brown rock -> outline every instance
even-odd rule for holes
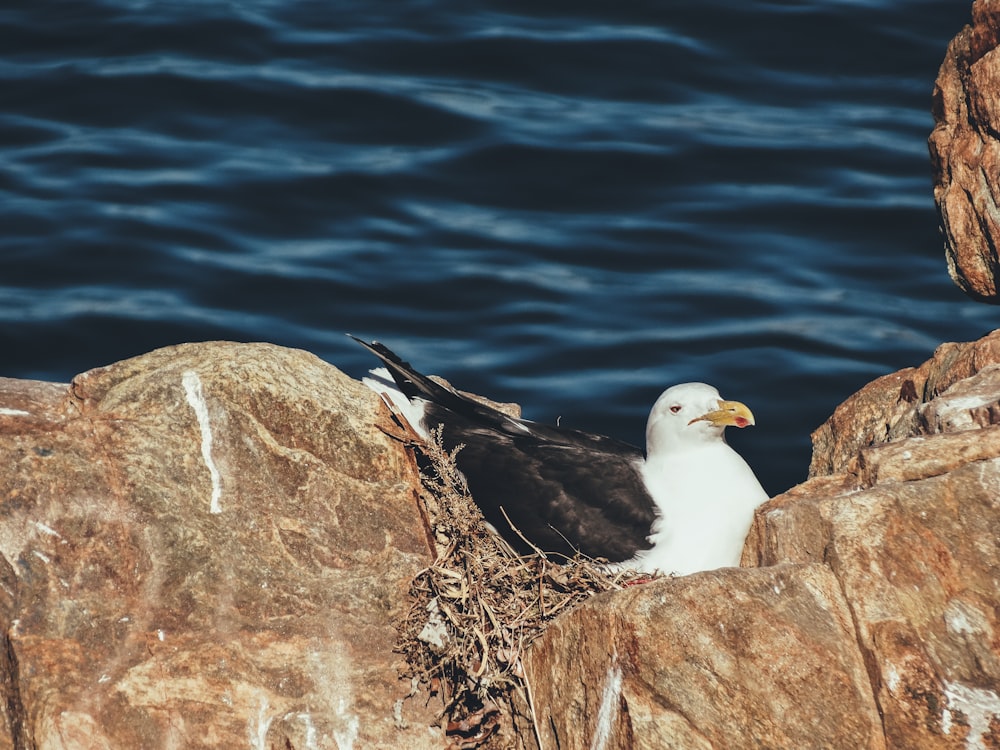
[[[813,560],[830,565],[849,602],[861,646],[877,689],[877,701],[884,716],[887,746],[910,748],[948,747],[1000,739],[986,731],[982,737],[969,737],[969,721],[986,727],[1000,712],[1000,653],[997,640],[1000,624],[997,582],[1000,578],[997,530],[1000,526],[1000,458],[972,462],[947,474],[916,481],[894,481],[855,494],[774,499],[761,510],[747,550],[758,564],[770,565]],[[977,701],[967,697],[975,692],[981,695]]]
[[[814,477],[759,508],[743,557],[746,569],[717,571],[656,583],[600,597],[554,623],[531,648],[526,663],[543,747],[797,748],[983,748],[1000,746],[1000,422],[1000,332],[971,344],[944,344],[927,363],[875,381],[847,400],[815,435]]]
[[[409,580],[430,558],[414,499],[415,470],[402,451],[372,426],[378,401],[365,387],[305,352],[258,344],[211,343],[173,347],[80,375],[71,386],[0,379],[0,524],[1,710],[7,723],[0,747],[243,747],[260,748],[441,747],[444,741],[423,701],[404,701],[410,687],[397,679],[394,620],[402,609]]]
[[[975,342],[941,344],[930,359],[917,368],[908,368],[873,381],[843,402],[829,419],[812,434],[813,452],[809,476],[814,477],[856,471],[853,465],[862,449],[921,434],[949,431],[937,415],[924,406],[961,381],[1000,363],[1000,329]],[[978,403],[976,415],[969,414],[969,424],[992,424],[988,404]],[[942,401],[933,409],[953,408],[961,403],[957,399],[951,401],[952,407],[945,407],[948,402]],[[961,388],[970,389],[983,387],[976,383],[967,383]],[[991,370],[982,377],[998,378],[998,374]]]
[[[769,565],[820,562],[830,566],[846,597],[883,718],[887,746],[903,748],[994,747],[1000,745],[1000,430],[1000,368],[994,362],[997,332],[973,344],[942,346],[925,365],[874,382],[840,406],[832,419],[817,432],[814,465],[830,471],[765,504],[758,511],[744,554],[744,564]],[[914,384],[915,399],[892,400],[900,382]]]
[[[0,379],[0,460],[9,468],[0,481],[0,678],[1,747],[442,747],[445,741],[425,700],[409,700],[392,649],[410,578],[429,561],[428,544],[413,498],[418,476],[403,450],[373,427],[379,402],[367,389],[306,353],[271,346],[216,343],[175,347],[84,374],[70,386]],[[914,748],[993,747],[1000,735],[1000,331],[975,343],[942,345],[925,364],[879,379],[848,400],[816,434],[813,478],[760,508],[744,554],[745,564],[765,567],[713,571],[600,596],[554,621],[524,659],[537,725],[491,739],[495,746],[533,745],[536,730],[545,748]]]
[[[882,731],[864,663],[856,647],[850,613],[831,571],[819,565],[793,565],[754,570],[729,569],[664,580],[599,597],[554,622],[530,651],[526,666],[544,748],[634,748],[883,748]]]
[[[936,124],[929,140],[935,187],[934,194],[941,218],[949,273],[957,285],[973,298],[992,303],[998,302],[998,273],[1000,269],[1000,213],[996,188],[1000,167],[1000,48],[1000,11],[995,0],[976,0],[972,8],[973,23],[956,36],[949,46],[936,82],[933,98],[933,111]]]

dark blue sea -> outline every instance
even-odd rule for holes
[[[773,494],[805,478],[810,452],[809,435],[847,395],[877,376],[925,360],[942,341],[975,339],[998,325],[998,310],[968,301],[946,277],[926,148],[932,87],[948,42],[969,20],[971,3],[960,0],[689,0],[613,3],[285,0],[5,0],[0,9],[0,375],[66,381],[77,373],[170,344],[211,339],[262,341],[306,349],[357,377],[375,362],[343,333],[382,340],[423,370],[446,376],[459,387],[522,404],[528,417],[610,434],[641,445],[647,409],[663,387],[703,379],[754,408],[759,426],[730,436]]]

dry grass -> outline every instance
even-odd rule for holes
[[[533,715],[531,691],[521,664],[527,646],[543,632],[549,622],[600,592],[619,589],[641,578],[636,572],[610,572],[597,561],[581,557],[557,563],[540,553],[522,557],[488,528],[454,462],[458,450],[446,452],[438,429],[429,444],[414,444],[423,458],[426,514],[437,544],[437,560],[414,579],[411,586],[413,604],[400,628],[399,650],[405,655],[413,678],[420,680],[443,699],[442,715],[453,748],[485,747],[501,725],[510,729],[515,704],[526,706]]]

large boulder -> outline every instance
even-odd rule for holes
[[[261,344],[208,343],[176,346],[85,373],[67,385],[0,379],[0,614],[1,748],[283,748],[442,747],[444,739],[424,701],[407,700],[411,683],[400,683],[395,624],[404,608],[409,580],[432,558],[415,502],[416,470],[404,451],[373,427],[379,402],[366,388],[308,353]]]
[[[831,570],[821,565],[785,565],[754,570],[726,569],[655,582],[599,597],[554,622],[531,648],[526,665],[542,747],[614,750],[677,748],[696,750],[751,748],[850,748],[854,750],[885,748],[879,717],[862,657],[856,646],[850,612]]]
[[[774,565],[821,563],[829,566],[844,593],[883,722],[887,746],[904,748],[996,747],[1000,740],[1000,331],[973,343],[944,345],[923,365],[876,380],[842,404],[828,422],[814,433],[813,478],[759,508],[744,554],[745,564]]]
[[[1000,302],[1000,255],[1000,212],[996,190],[1000,173],[1000,64],[1000,5],[994,0],[975,0],[972,9],[973,23],[956,36],[949,46],[934,88],[933,111],[936,124],[929,141],[934,179],[934,196],[940,213],[949,273],[957,285],[973,298],[992,303]]]

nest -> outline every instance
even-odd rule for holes
[[[444,702],[440,716],[453,750],[466,750],[495,744],[500,728],[512,729],[515,712],[528,719],[538,740],[530,685],[521,661],[527,647],[555,617],[570,610],[597,594],[649,579],[633,571],[612,572],[600,561],[581,556],[555,562],[540,551],[522,556],[488,528],[454,461],[462,446],[447,452],[439,428],[428,442],[410,443],[422,455],[425,513],[437,547],[437,560],[413,579],[410,589],[412,605],[400,627],[398,650],[405,656],[412,681],[424,684]]]

